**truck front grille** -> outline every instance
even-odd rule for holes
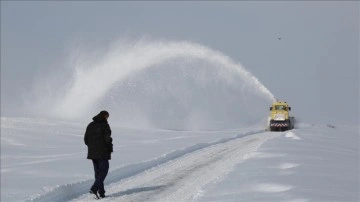
[[[288,127],[288,124],[286,123],[271,123],[270,126],[273,127]]]

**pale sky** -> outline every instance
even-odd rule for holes
[[[32,86],[37,80],[61,65],[69,50],[77,44],[86,44],[90,47],[105,47],[119,38],[130,38],[134,39],[145,37],[178,41],[183,40],[198,43],[219,51],[240,63],[257,77],[277,98],[287,101],[293,107],[293,112],[303,120],[312,123],[350,124],[359,123],[359,86],[360,6],[359,1],[319,1],[315,2],[305,1],[227,1],[172,2],[158,1],[135,2],[125,1],[56,1],[1,1],[1,116],[27,116],[21,108],[24,93],[31,91]]]

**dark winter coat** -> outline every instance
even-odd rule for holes
[[[113,148],[111,134],[111,130],[109,125],[107,121],[103,116],[99,115],[98,115],[93,118],[93,122],[92,122],[87,126],[84,138],[85,144],[87,145],[88,149],[88,153],[87,158],[90,159],[111,159],[111,152],[113,152]]]

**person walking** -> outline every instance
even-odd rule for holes
[[[107,120],[109,117],[109,113],[106,111],[102,111],[94,117],[92,122],[88,124],[84,137],[84,141],[88,148],[88,152],[87,159],[91,159],[93,164],[95,175],[95,181],[91,188],[89,192],[93,194],[98,198],[104,198],[105,196],[104,181],[108,173],[109,167],[109,161],[111,158],[111,154],[113,151],[113,147],[111,134],[111,130]]]

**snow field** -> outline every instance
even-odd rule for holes
[[[130,129],[113,127],[114,149],[113,157],[110,163],[110,172],[105,182],[108,198],[104,201],[195,201],[199,202],[220,201],[249,202],[309,202],[313,201],[326,202],[360,202],[359,192],[360,188],[359,177],[359,126],[333,126],[306,124],[301,127],[287,132],[265,132],[256,128],[226,131],[183,131],[148,129]],[[86,158],[86,148],[83,144],[83,135],[85,124],[27,118],[7,118],[1,117],[1,201],[53,201],[93,201],[88,191],[93,181],[92,164]]]

